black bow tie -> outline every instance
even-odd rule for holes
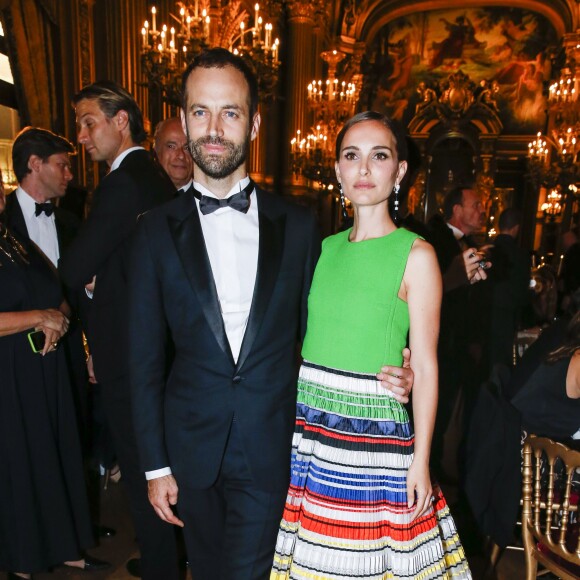
[[[43,203],[36,203],[35,206],[35,216],[40,216],[43,212],[47,215],[45,216],[50,216],[53,214],[54,210],[54,205],[50,202],[45,202]]]
[[[192,186],[193,195],[198,199],[201,213],[205,215],[212,213],[221,208],[228,207],[246,214],[250,205],[250,195],[255,186],[254,182],[250,179],[248,185],[241,191],[225,199],[220,199],[204,195],[198,191]]]

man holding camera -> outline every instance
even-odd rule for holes
[[[448,192],[443,203],[443,216],[436,215],[429,221],[430,241],[435,249],[443,278],[444,290],[441,313],[441,326],[438,351],[439,369],[439,404],[432,448],[432,461],[435,472],[441,475],[442,469],[440,465],[443,454],[443,438],[453,413],[458,394],[466,385],[471,356],[468,346],[473,329],[474,318],[479,315],[472,310],[472,285],[487,278],[486,270],[491,264],[487,261],[484,253],[478,250],[471,236],[483,227],[485,219],[481,195],[469,186],[459,186]]]

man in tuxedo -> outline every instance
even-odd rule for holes
[[[103,402],[130,502],[131,511],[141,555],[141,573],[144,578],[170,580],[179,576],[174,529],[158,519],[148,502],[146,481],[138,466],[136,445],[131,417],[128,372],[128,344],[126,267],[129,240],[135,228],[138,216],[174,197],[175,189],[162,168],[140,144],[146,137],[141,112],[132,96],[115,82],[103,81],[85,87],[73,99],[76,115],[79,141],[93,161],[105,161],[111,170],[95,190],[91,212],[61,262],[61,272],[66,285],[79,289],[86,287],[92,298],[88,316],[89,344],[93,358],[94,374],[102,392]]]
[[[311,212],[257,188],[248,175],[245,163],[250,143],[257,135],[260,123],[256,78],[241,58],[217,47],[196,57],[184,74],[184,97],[182,118],[194,164],[193,187],[170,203],[149,212],[139,221],[130,263],[130,359],[134,420],[142,467],[148,475],[150,500],[161,519],[183,527],[189,558],[195,580],[259,580],[269,577],[277,533],[289,481],[289,463],[296,402],[297,344],[305,333],[308,293],[320,247],[316,222]],[[389,377],[404,396],[413,373],[406,369],[389,369],[401,378]],[[168,338],[174,346],[176,356],[169,362],[166,356]]]
[[[519,246],[518,237],[522,220],[522,212],[515,208],[507,208],[500,215],[498,221],[499,233],[493,242],[493,246],[490,250],[490,258],[493,263],[484,297],[486,301],[486,311],[483,346],[485,355],[484,363],[488,375],[496,364],[501,364],[510,368],[513,361],[513,345],[523,312],[530,301],[531,258],[529,252]]]
[[[54,202],[62,199],[72,178],[70,156],[76,153],[74,146],[66,139],[45,129],[27,126],[16,136],[12,150],[13,167],[19,186],[7,199],[5,214],[8,226],[22,237],[32,240],[52,263],[56,267],[60,258],[77,234],[81,222],[73,213],[59,207]],[[71,321],[69,331],[61,343],[65,350],[74,388],[73,392],[78,413],[81,430],[86,444],[88,417],[88,403],[87,374],[81,328],[77,317],[81,299],[77,293],[66,292],[65,312]]]
[[[187,139],[182,126],[181,121],[178,117],[172,117],[158,123],[154,135],[154,150],[159,162],[170,178],[178,192],[186,191],[190,187],[192,179],[192,159],[188,149]]]
[[[65,195],[69,183],[73,177],[69,155],[75,154],[75,148],[68,140],[47,130],[33,127],[26,127],[17,136],[13,144],[12,155],[14,172],[19,184],[17,188],[7,199],[6,215],[11,229],[21,235],[32,240],[43,252],[56,268],[62,252],[70,243],[76,234],[80,223],[76,216],[57,207],[53,202]]]
[[[443,204],[443,216],[435,215],[429,222],[429,241],[434,245],[443,279],[444,296],[442,300],[440,334],[438,348],[439,376],[439,402],[432,447],[431,462],[437,474],[442,475],[441,461],[443,454],[443,437],[450,421],[458,394],[465,383],[470,364],[468,348],[471,333],[480,313],[472,309],[471,292],[471,285],[487,278],[486,269],[481,267],[485,256],[479,253],[471,235],[480,230],[484,224],[485,215],[480,195],[469,186],[457,186],[445,196]]]

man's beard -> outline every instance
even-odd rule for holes
[[[195,141],[189,140],[190,152],[195,163],[206,175],[214,179],[222,179],[230,175],[245,162],[249,148],[250,140],[249,138],[242,143],[237,145],[232,142],[219,137],[206,136]],[[227,149],[226,155],[204,154],[203,147],[205,144],[219,145]]]

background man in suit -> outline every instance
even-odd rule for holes
[[[483,343],[485,372],[489,374],[494,366],[499,363],[510,368],[513,361],[513,345],[524,309],[530,301],[531,258],[529,252],[519,246],[517,241],[522,220],[522,212],[515,208],[507,208],[500,215],[498,221],[499,232],[489,253],[493,266],[489,274],[489,280],[484,297],[485,303],[485,319]]]
[[[79,141],[94,161],[105,161],[111,170],[95,190],[91,212],[62,260],[61,271],[65,281],[71,288],[82,288],[88,285],[93,294],[88,320],[89,342],[93,359],[95,376],[102,390],[103,402],[123,476],[129,495],[131,511],[141,553],[141,571],[143,578],[170,579],[179,577],[174,529],[159,520],[148,503],[146,481],[137,464],[137,454],[131,417],[128,377],[128,361],[126,263],[129,239],[134,230],[139,215],[172,198],[175,190],[167,175],[149,153],[138,145],[146,138],[141,112],[131,95],[116,83],[105,81],[87,86],[72,98],[76,113]]]
[[[54,201],[62,199],[73,176],[69,157],[76,153],[74,146],[66,139],[42,128],[26,127],[15,138],[12,151],[13,168],[20,186],[7,198],[6,217],[8,226],[21,236],[32,240],[56,267],[60,257],[66,250],[78,232],[80,221],[74,214],[55,205]],[[65,349],[74,389],[73,393],[84,440],[86,444],[88,424],[88,401],[87,374],[81,328],[77,317],[81,299],[77,293],[66,292],[67,315],[71,322],[69,331],[61,341]]]
[[[147,470],[150,500],[161,519],[184,527],[188,555],[196,580],[252,580],[268,578],[289,478],[289,461],[296,400],[296,345],[305,333],[308,292],[319,251],[319,235],[312,213],[257,188],[247,174],[245,163],[251,140],[257,136],[259,124],[257,81],[242,59],[223,49],[212,49],[193,60],[184,75],[184,99],[182,117],[194,163],[194,187],[171,202],[146,214],[138,226],[130,264],[130,360],[135,426],[143,470]],[[168,334],[176,349],[167,379],[165,351]],[[394,369],[392,373],[405,376],[392,382],[405,386],[413,376],[410,370]],[[177,502],[179,518],[171,510]]]
[[[26,127],[17,136],[13,145],[12,155],[14,172],[19,184],[16,190],[9,196],[6,213],[11,229],[32,240],[56,267],[61,254],[61,249],[66,247],[76,235],[80,222],[72,213],[60,210],[52,202],[65,195],[68,184],[73,178],[69,156],[75,153],[75,148],[69,141],[45,129],[30,127]]]
[[[485,216],[480,194],[468,186],[457,186],[445,196],[443,204],[443,216],[435,215],[429,222],[430,235],[428,240],[434,245],[443,279],[444,292],[441,311],[441,327],[438,348],[439,376],[439,403],[431,454],[433,467],[441,479],[443,475],[440,463],[443,455],[444,435],[452,416],[457,397],[461,389],[465,386],[470,365],[468,345],[474,325],[479,323],[479,312],[472,308],[471,295],[471,285],[487,278],[486,271],[479,266],[483,256],[477,253],[477,247],[471,235],[483,228]]]
[[[191,155],[189,154],[186,135],[185,134],[180,119],[176,117],[172,117],[160,122],[156,128],[154,136],[154,149],[159,162],[169,176],[175,187],[179,191],[186,191],[191,184],[193,167]]]

